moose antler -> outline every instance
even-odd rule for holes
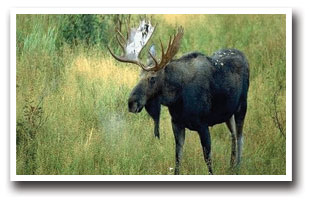
[[[171,42],[171,35],[170,37],[166,53],[164,51],[163,45],[160,39],[160,42],[162,54],[161,62],[160,60],[159,64],[157,60],[149,51],[149,54],[153,60],[155,64],[154,66],[148,67],[145,69],[144,67],[144,70],[151,71],[157,71],[166,66],[175,55],[178,51],[180,46],[180,42],[183,36],[184,32],[184,31],[183,27],[179,27],[178,32],[175,36],[175,33]]]
[[[160,41],[162,53],[162,57],[160,62],[154,57],[150,51],[148,52],[155,64],[151,66],[147,66],[141,62],[139,58],[142,50],[146,45],[150,39],[157,26],[153,27],[150,21],[146,22],[146,20],[142,20],[138,28],[129,28],[128,22],[127,25],[128,29],[127,34],[127,38],[125,38],[123,34],[117,29],[116,32],[117,33],[116,38],[123,51],[123,56],[116,56],[108,46],[108,49],[111,55],[118,61],[123,62],[135,64],[147,71],[157,71],[166,66],[175,55],[180,47],[180,42],[183,36],[184,31],[182,27],[178,28],[178,32],[171,41],[171,36],[165,53],[162,42]]]
[[[124,62],[136,64],[142,67],[143,68],[145,68],[145,65],[140,62],[139,58],[142,50],[145,46],[151,37],[155,29],[156,28],[152,26],[150,20],[148,23],[144,20],[139,23],[140,24],[138,28],[129,28],[129,23],[127,23],[127,35],[126,39],[125,37],[117,28],[116,33],[117,33],[116,38],[123,51],[123,55],[121,56],[117,56],[113,53],[112,52],[110,48],[108,46],[108,49],[112,56],[117,60],[121,62]]]

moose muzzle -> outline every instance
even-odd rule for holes
[[[129,99],[128,106],[129,112],[136,113],[138,113],[142,111],[143,107],[143,105],[136,101],[130,101]]]

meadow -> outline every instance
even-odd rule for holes
[[[173,174],[175,160],[174,137],[172,131],[169,114],[166,107],[162,107],[160,127],[161,140],[156,139],[153,134],[153,122],[144,109],[140,114],[128,113],[127,102],[130,92],[139,79],[140,70],[138,66],[116,62],[108,53],[106,46],[110,44],[116,52],[121,52],[113,39],[113,31],[118,19],[129,17],[122,15],[16,15],[16,174],[23,175],[159,175]],[[180,49],[176,57],[192,51],[199,51],[207,55],[223,48],[235,48],[244,52],[250,62],[250,85],[248,99],[248,109],[244,129],[244,145],[243,158],[239,174],[246,175],[286,175],[286,38],[285,15],[152,15],[153,20],[159,24],[151,42],[158,44],[160,38],[166,42],[177,26],[182,25],[184,29],[184,35]],[[228,128],[224,124],[211,127],[212,153],[214,173],[219,175],[230,174],[230,158],[231,142]],[[208,171],[203,158],[199,137],[196,132],[186,130],[186,137],[180,174],[205,175]],[[131,21],[137,24],[141,16],[131,15]]]

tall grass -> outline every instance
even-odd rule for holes
[[[169,167],[174,167],[174,140],[167,108],[163,107],[160,126],[161,140],[156,140],[153,135],[153,122],[144,110],[138,115],[129,113],[127,107],[127,99],[131,90],[139,80],[139,68],[133,65],[118,63],[108,54],[105,45],[113,35],[106,30],[113,30],[113,20],[115,16],[94,16],[106,23],[104,39],[94,44],[81,41],[71,44],[64,39],[64,29],[70,17],[62,15],[17,15],[17,49],[16,106],[17,140],[16,144],[17,162],[17,174],[118,174],[173,174]],[[199,51],[209,55],[218,49],[230,47],[243,51],[250,61],[250,85],[248,101],[248,109],[244,130],[244,151],[240,174],[285,174],[286,169],[285,106],[285,76],[286,70],[285,45],[285,15],[154,15],[153,18],[160,24],[151,42],[166,41],[176,26],[181,25],[185,27],[185,34],[177,57],[190,51]],[[217,125],[211,128],[214,174],[229,174],[230,144],[230,135],[225,125]],[[194,132],[187,130],[181,170],[181,174],[207,174],[198,135]],[[137,22],[138,15],[131,18]]]

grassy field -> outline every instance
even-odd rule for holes
[[[17,40],[16,111],[16,134],[17,174],[72,175],[133,175],[174,174],[170,169],[175,163],[174,139],[170,122],[170,116],[166,108],[162,107],[160,130],[161,140],[155,139],[153,135],[153,122],[144,110],[136,115],[128,112],[127,101],[130,91],[138,81],[140,69],[136,66],[116,62],[108,53],[106,47],[112,37],[113,21],[117,16],[75,16],[53,15],[18,15],[16,29]],[[153,38],[153,42],[157,43],[160,37],[165,42],[172,33],[176,26],[182,25],[186,31],[177,57],[191,51],[199,51],[208,55],[221,48],[236,48],[244,52],[250,62],[250,84],[247,115],[244,130],[244,151],[240,174],[253,175],[277,175],[286,173],[286,129],[285,108],[286,70],[285,15],[154,15],[153,18],[159,25]],[[229,174],[230,154],[230,135],[225,125],[217,125],[211,128],[213,166],[215,174]],[[181,174],[200,175],[208,173],[202,154],[198,133],[187,130],[181,169]],[[77,28],[80,23],[91,27]],[[132,21],[138,22],[138,16],[132,16]]]

